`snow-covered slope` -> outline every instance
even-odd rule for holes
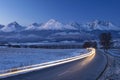
[[[27,27],[25,30],[35,30],[39,29],[39,27],[43,24],[33,23],[28,26]]]
[[[18,22],[13,22],[7,25],[8,26],[0,25],[0,30],[4,32],[14,32],[12,31],[17,32],[23,30],[75,30],[86,31],[101,30],[110,30],[119,31],[120,29],[120,27],[117,26],[108,21],[101,21],[97,20],[90,22],[89,22],[82,24],[75,22],[68,24],[64,24],[56,20],[52,19],[50,19],[50,20],[46,22],[41,24],[37,23],[36,23],[31,24],[25,28],[17,23]]]
[[[0,24],[0,29],[4,27],[5,26]]]
[[[16,22],[11,22],[13,23],[9,23],[6,27],[5,25],[2,29],[1,27],[1,31],[6,32],[16,32],[20,31],[24,29],[24,27],[23,27]]]
[[[112,30],[119,31],[120,29],[120,27],[115,26],[115,25],[108,21],[102,21],[94,20],[96,21],[85,23],[87,24],[83,24],[83,27],[90,31],[93,30]]]
[[[13,22],[5,26],[4,25],[0,25],[0,37],[1,37],[0,41],[12,42],[16,41],[17,42],[27,42],[32,41],[30,42],[39,41],[46,41],[44,40],[49,41],[74,41],[74,40],[78,41],[82,40],[82,41],[86,39],[89,40],[93,39],[97,39],[101,32],[111,31],[112,34],[114,38],[119,38],[120,36],[120,25],[119,27],[115,25],[108,21],[101,21],[97,20],[90,22],[89,22],[82,24],[78,22],[73,22],[68,24],[64,24],[56,20],[52,19],[50,19],[50,20],[44,23],[35,23],[28,25],[30,26],[25,26],[27,27],[22,26],[16,22]],[[9,31],[9,35],[8,33]]]
[[[20,67],[29,66],[31,65],[43,63],[56,60],[59,60],[72,57],[87,53],[88,53],[88,51],[84,49],[63,49],[65,50],[61,49],[63,50],[59,49],[38,49],[22,48],[0,48],[0,56],[1,54],[0,59],[0,73],[3,73],[2,70],[6,70]]]
[[[71,29],[69,30],[73,29],[71,30],[77,29],[75,27],[68,25],[63,24],[53,19],[50,19],[50,20],[42,25],[39,29],[42,30],[64,30],[69,29],[67,30]]]

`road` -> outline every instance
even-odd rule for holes
[[[2,79],[0,80],[96,80],[97,77],[98,79],[98,77],[105,68],[107,61],[107,60],[106,56],[99,51],[98,50],[96,54],[80,60],[75,61],[60,65],[52,67],[51,67],[37,71],[27,73],[15,76]]]

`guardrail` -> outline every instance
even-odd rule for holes
[[[89,52],[85,54],[81,54],[81,55],[69,58],[58,60],[44,63],[40,64],[33,65],[29,66],[21,67],[17,68],[4,71],[5,72],[7,73],[0,74],[0,79],[3,78],[4,78],[17,75],[26,73],[38,70],[50,67],[62,64],[70,62],[84,58],[92,55],[95,54],[95,49],[91,48],[87,49],[89,50]]]

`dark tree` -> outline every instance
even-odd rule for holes
[[[87,48],[91,47],[91,42],[86,42],[83,44],[83,48]]]
[[[92,47],[96,49],[97,49],[97,42],[95,41],[93,42],[92,43]]]
[[[103,47],[104,51],[107,51],[109,48],[110,50],[110,48],[112,44],[112,37],[110,32],[106,33],[101,33],[100,36],[100,43]]]
[[[92,42],[93,41],[87,41],[89,42],[85,42],[83,45],[83,48],[90,48],[91,47],[97,49],[97,42],[96,41]]]

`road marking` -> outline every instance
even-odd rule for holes
[[[63,72],[59,74],[57,75],[60,76],[61,76],[70,72],[72,72],[68,70]]]

